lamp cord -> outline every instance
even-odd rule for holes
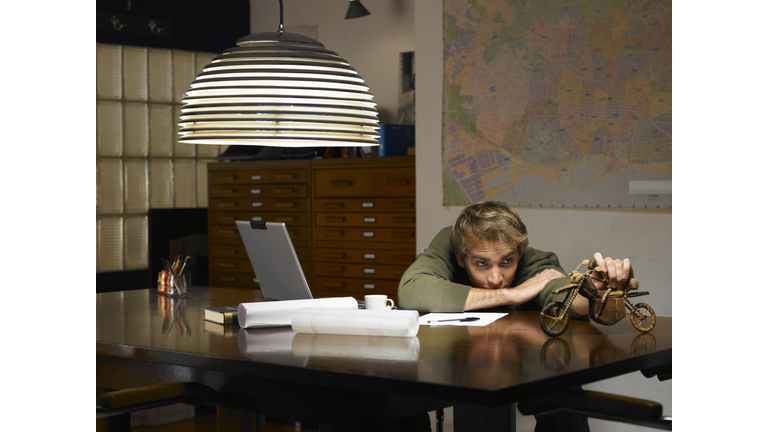
[[[283,19],[283,4],[282,0],[279,0],[280,10],[280,22],[278,32],[278,37],[282,36],[284,32]]]

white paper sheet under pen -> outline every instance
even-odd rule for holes
[[[402,337],[413,337],[418,333],[419,323],[418,311],[412,310],[375,310],[325,309],[314,308],[297,311],[292,315],[292,329],[298,333],[349,335],[389,336]]]
[[[301,300],[289,300],[262,302],[241,303],[238,307],[238,322],[241,328],[291,326],[291,318],[294,312],[307,308],[320,308],[353,309],[357,310],[358,304],[354,297],[335,297],[333,298],[305,299]]]
[[[425,325],[436,326],[440,325],[445,326],[485,326],[509,314],[505,313],[477,312],[479,313],[431,313],[420,317],[419,322],[420,325]],[[470,317],[477,317],[481,319],[475,321],[465,322],[457,321],[457,320]],[[455,320],[453,321],[435,322],[442,320]]]

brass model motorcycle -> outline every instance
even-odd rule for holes
[[[565,302],[551,302],[544,306],[540,314],[540,325],[544,333],[552,337],[557,337],[561,335],[567,330],[570,320],[569,312],[578,292],[589,300],[589,315],[592,320],[604,325],[613,325],[625,317],[628,309],[632,324],[638,331],[647,332],[652,330],[656,322],[656,315],[652,308],[645,303],[633,304],[627,299],[650,294],[646,291],[638,292],[639,284],[636,278],[631,278],[615,290],[608,288],[601,290],[597,289],[594,281],[602,281],[605,287],[609,287],[609,277],[594,261],[584,260],[576,269],[569,274],[570,284],[553,291],[554,295],[569,290]],[[588,265],[588,270],[582,274],[578,270],[583,265]]]

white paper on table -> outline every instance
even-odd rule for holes
[[[301,333],[347,335],[389,336],[402,337],[413,337],[418,333],[419,323],[418,311],[412,310],[395,310],[337,309],[329,308],[325,309],[315,308],[297,310],[293,315],[291,324],[294,331]]]
[[[441,326],[485,326],[509,314],[507,313],[501,313],[480,312],[476,313],[431,313],[420,317],[419,322],[420,325]],[[481,319],[475,321],[465,322],[457,321],[460,319],[468,318],[470,317],[477,317]],[[434,322],[441,320],[457,320],[454,321]]]
[[[239,304],[238,309],[238,322],[241,328],[267,327],[290,326],[293,313],[299,310],[312,307],[319,308],[353,309],[357,310],[358,306],[357,300],[353,297],[334,297],[332,298],[306,299],[300,300],[287,300],[263,302],[252,302]]]

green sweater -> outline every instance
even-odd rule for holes
[[[446,227],[439,232],[425,251],[417,256],[415,261],[402,276],[398,291],[399,309],[416,310],[423,312],[462,312],[471,288],[471,283],[467,271],[458,264],[454,252],[450,246],[450,227]],[[516,287],[545,269],[552,268],[564,273],[557,257],[554,253],[541,251],[528,247],[523,252],[511,286]],[[556,295],[550,294],[553,290],[570,283],[569,278],[565,277],[550,281],[537,298],[525,304],[522,309],[540,309],[550,301],[564,301],[567,292]],[[522,308],[514,306],[504,306],[501,310],[517,310]]]

